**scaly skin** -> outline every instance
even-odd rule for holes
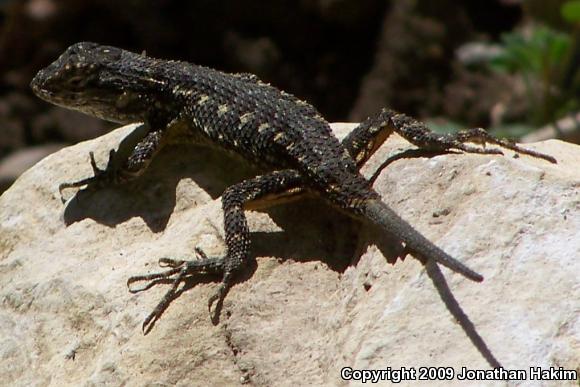
[[[186,141],[224,148],[266,168],[270,172],[228,187],[222,196],[227,250],[223,257],[207,257],[200,250],[201,259],[193,261],[165,259],[159,263],[172,268],[163,273],[131,277],[127,284],[143,280],[173,279],[173,285],[142,326],[147,332],[173,296],[178,285],[187,275],[202,272],[223,274],[223,280],[208,303],[210,309],[216,300],[221,304],[237,273],[248,260],[250,241],[244,209],[263,207],[285,198],[313,192],[358,218],[374,222],[403,241],[409,251],[426,259],[431,259],[477,282],[484,278],[453,258],[429,241],[381,201],[369,182],[359,173],[359,169],[394,130],[420,148],[433,151],[459,150],[472,153],[501,154],[500,150],[475,147],[464,142],[492,143],[529,155],[556,162],[552,157],[491,136],[482,129],[472,129],[453,135],[439,135],[432,132],[421,123],[396,112],[385,110],[362,123],[341,143],[334,136],[327,121],[309,104],[262,81],[252,74],[229,74],[183,62],[159,60],[113,47],[84,42],[71,46],[52,64],[38,73],[31,84],[35,94],[49,102],[118,123],[146,122],[150,130],[119,168],[98,169],[92,155],[90,160],[96,175],[77,182],[61,184],[60,189],[84,186],[95,187],[127,181],[141,174],[158,151],[166,144]]]

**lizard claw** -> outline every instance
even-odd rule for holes
[[[177,260],[169,258],[160,258],[158,262],[158,263],[160,267],[164,267],[177,268],[182,266],[185,262],[184,260]]]
[[[226,296],[230,286],[229,283],[229,278],[227,281],[225,276],[223,281],[212,295],[208,300],[208,312],[210,313],[210,317],[213,324],[216,325],[219,323],[219,317],[225,297]],[[217,301],[215,308],[212,313],[212,305]]]
[[[172,286],[165,294],[153,310],[145,319],[142,326],[144,334],[149,333],[155,323],[178,293],[178,288],[180,284],[189,275],[201,273],[208,273],[210,274],[223,273],[224,261],[224,257],[208,257],[201,249],[196,247],[195,252],[201,259],[187,261],[169,258],[159,258],[159,266],[170,268],[162,272],[129,277],[127,281],[127,286],[130,293],[138,293],[149,289],[160,282],[169,282]],[[214,301],[218,299],[218,304],[216,307],[216,314],[219,312],[220,306],[227,292],[228,282],[225,277],[223,282],[219,287],[216,293],[211,297],[209,302],[210,308]],[[140,282],[145,280],[147,283],[140,287],[131,287],[136,282]],[[212,321],[218,318],[213,316]]]
[[[157,280],[170,279],[175,274],[176,274],[183,270],[183,264],[186,261],[180,261],[174,260],[167,258],[161,258],[159,261],[159,265],[162,267],[171,267],[171,269],[164,272],[142,275],[129,277],[127,281],[127,285],[129,292],[134,293],[138,293],[147,290],[160,281]],[[136,282],[140,282],[142,281],[148,281],[148,283],[141,287],[133,288],[132,289],[131,285]],[[167,264],[167,261],[172,262]],[[182,262],[179,265],[178,262]]]
[[[494,144],[513,151],[517,153],[525,154],[534,157],[543,159],[553,164],[557,164],[557,160],[552,156],[530,149],[522,147],[512,140],[497,138],[488,133],[487,131],[482,128],[474,128],[459,132],[455,136],[455,140],[460,147],[452,146],[455,148],[460,149],[469,153],[496,154],[504,154],[498,150],[486,149],[485,144]],[[468,141],[482,145],[483,149],[474,148],[464,144],[463,143]]]

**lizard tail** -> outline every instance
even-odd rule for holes
[[[446,253],[431,242],[400,217],[390,208],[379,199],[371,199],[366,202],[364,212],[368,218],[404,242],[406,247],[413,253],[417,254],[426,259],[433,259],[440,264],[474,281],[479,282],[483,281],[483,277]]]

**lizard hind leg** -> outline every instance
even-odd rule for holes
[[[354,129],[342,140],[342,144],[350,155],[355,161],[357,168],[361,168],[376,151],[387,139],[393,133],[394,129],[385,113],[381,113],[375,116],[370,117],[361,123]]]
[[[159,266],[171,268],[163,272],[143,275],[133,276],[127,279],[127,285],[131,293],[136,293],[147,290],[159,282],[167,281],[171,282],[171,287],[149,315],[145,319],[142,325],[142,329],[145,334],[149,333],[156,321],[161,315],[167,307],[170,302],[176,297],[179,284],[185,279],[188,274],[196,273],[219,274],[224,272],[224,257],[208,257],[201,249],[196,247],[195,251],[201,259],[187,261],[168,258],[163,258],[159,259]],[[141,287],[132,288],[131,284],[147,280],[147,284]]]
[[[491,148],[485,148],[485,144],[494,144],[504,148],[512,150],[518,153],[528,155],[546,160],[552,163],[557,163],[556,159],[552,156],[519,146],[515,142],[504,139],[497,138],[481,128],[476,128],[465,130],[452,134],[440,134],[432,132],[426,125],[410,117],[387,110],[382,110],[381,115],[387,116],[395,131],[410,142],[423,149],[437,151],[444,151],[455,149],[463,151],[467,153],[486,154],[503,154],[502,150]],[[469,142],[483,145],[483,147],[478,147],[467,144]]]
[[[208,307],[213,323],[217,322],[222,303],[237,274],[248,261],[250,245],[249,230],[244,212],[245,209],[254,209],[267,207],[277,203],[276,199],[286,200],[291,196],[300,195],[304,192],[302,177],[298,171],[291,169],[273,172],[243,181],[227,188],[222,197],[222,205],[224,213],[224,226],[227,251],[225,255],[220,257],[208,257],[199,249],[195,249],[201,260],[177,260],[166,258],[160,260],[159,265],[170,268],[164,272],[130,277],[127,282],[130,291],[134,293],[146,290],[157,283],[170,281],[171,286],[162,299],[144,321],[143,330],[145,334],[149,332],[153,325],[176,295],[179,284],[189,276],[196,274],[222,274],[223,278],[217,289],[208,300]],[[146,285],[140,288],[131,288],[132,284],[140,281],[149,281]],[[212,314],[212,305],[217,302],[216,306]]]

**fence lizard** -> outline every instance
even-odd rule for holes
[[[93,188],[125,182],[142,174],[156,153],[165,145],[179,138],[198,143],[225,148],[265,167],[270,172],[228,187],[222,195],[227,250],[223,257],[207,257],[201,250],[195,249],[201,258],[194,260],[160,259],[160,265],[171,267],[164,272],[128,278],[127,284],[132,292],[146,289],[131,289],[131,284],[137,281],[171,280],[173,285],[142,325],[146,333],[174,295],[179,284],[186,276],[195,273],[223,274],[222,282],[208,301],[210,313],[214,302],[221,304],[236,275],[248,260],[250,244],[249,233],[244,210],[267,207],[278,199],[314,193],[358,218],[375,223],[404,242],[407,251],[425,259],[431,259],[474,281],[482,281],[483,277],[449,255],[429,241],[386,205],[359,171],[360,167],[392,133],[396,132],[420,148],[432,151],[460,150],[464,152],[484,154],[503,154],[499,149],[473,146],[466,143],[494,144],[555,163],[554,157],[523,148],[510,141],[495,138],[479,128],[446,135],[436,134],[414,119],[387,109],[363,122],[341,142],[334,137],[327,122],[313,106],[264,82],[252,74],[229,74],[185,62],[160,60],[114,47],[84,42],[72,45],[54,62],[37,74],[31,82],[32,89],[41,98],[52,103],[118,123],[145,122],[149,131],[119,167],[111,167],[112,150],[108,167],[102,171],[96,165],[93,154],[89,153],[94,176],[76,182],[60,184],[59,189],[87,186]]]

